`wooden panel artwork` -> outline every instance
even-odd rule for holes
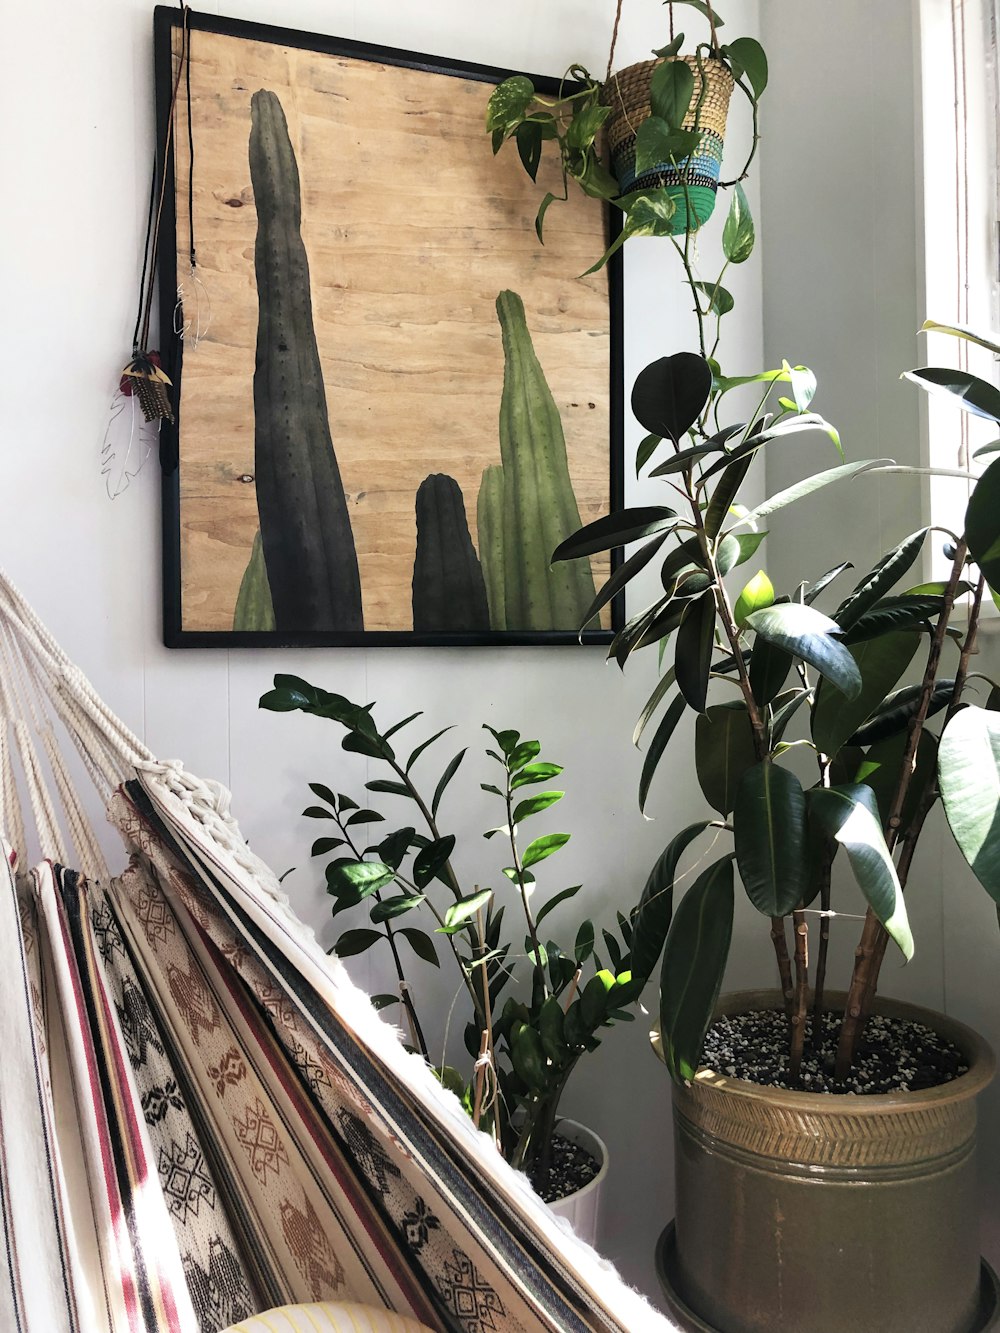
[[[520,294],[503,304],[515,353],[507,369],[514,395],[547,383],[562,421],[573,497],[583,523],[606,513],[612,501],[612,307],[606,273],[580,278],[607,246],[602,206],[576,192],[549,211],[543,248],[532,225],[542,193],[563,188],[551,163],[532,185],[509,144],[495,161],[483,119],[490,86],[483,76],[393,62],[427,58],[311,49],[300,36],[198,16],[190,33],[190,99],[194,149],[193,218],[197,281],[189,266],[187,97],[181,80],[174,125],[176,268],[187,323],[178,408],[178,470],[168,485],[167,642],[268,642],[445,642],[573,639],[579,624],[546,622],[532,592],[531,608],[504,619],[502,588],[518,552],[504,547],[499,582],[483,548],[483,533],[510,531],[479,499],[485,470],[501,464],[499,419],[506,363],[497,304],[501,292]],[[536,469],[543,481],[530,502],[544,508],[558,459]],[[176,69],[182,34],[173,16],[167,29]],[[596,586],[609,571],[607,558],[593,558]]]

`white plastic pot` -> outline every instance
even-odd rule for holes
[[[609,1162],[608,1148],[595,1132],[571,1119],[562,1119],[557,1122],[556,1132],[572,1143],[583,1147],[601,1163],[598,1174],[584,1187],[547,1205],[556,1216],[566,1219],[572,1226],[578,1237],[591,1245],[596,1245],[599,1221],[599,1206]]]

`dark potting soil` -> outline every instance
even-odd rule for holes
[[[586,1149],[556,1134],[552,1140],[551,1161],[548,1177],[536,1187],[545,1202],[552,1203],[584,1187],[594,1179],[600,1170],[601,1163]]]
[[[714,1072],[772,1087],[813,1092],[870,1094],[916,1091],[944,1084],[968,1071],[962,1054],[955,1046],[924,1025],[911,1021],[874,1015],[867,1022],[853,1070],[847,1079],[839,1083],[833,1076],[841,1015],[830,1011],[823,1015],[820,1048],[815,1050],[812,1044],[812,1018],[807,1019],[804,1056],[799,1080],[792,1080],[788,1071],[788,1021],[780,1011],[757,1011],[718,1018],[708,1030],[702,1062]]]

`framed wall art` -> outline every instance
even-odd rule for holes
[[[622,502],[621,324],[618,264],[581,279],[607,246],[609,221],[601,204],[575,193],[547,217],[544,249],[532,224],[541,193],[562,183],[544,164],[534,186],[509,145],[494,159],[484,120],[488,92],[510,72],[441,59],[161,7],[156,12],[158,140],[166,146],[159,268],[163,366],[170,378],[174,423],[164,425],[164,637],[168,646],[574,643],[583,614],[611,565],[607,555],[550,567],[548,557],[563,536]],[[622,617],[615,605],[585,631],[584,641],[607,642]]]

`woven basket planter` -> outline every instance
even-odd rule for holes
[[[734,82],[728,67],[720,60],[681,57],[693,72],[694,86],[691,107],[682,127],[689,129],[700,128],[702,141],[696,152],[675,165],[667,162],[636,175],[636,129],[650,114],[650,85],[654,69],[661,61],[642,61],[613,75],[605,86],[603,100],[613,108],[606,126],[614,173],[623,194],[665,186],[676,204],[672,229],[674,235],[696,230],[712,215],[719,182],[727,115]]]

